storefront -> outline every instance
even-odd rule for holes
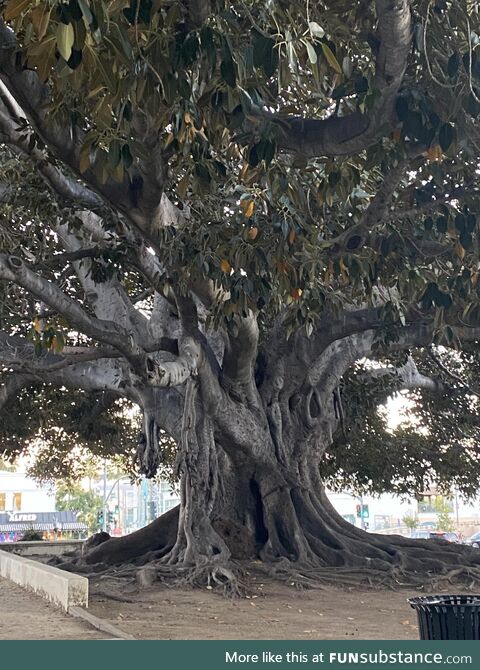
[[[87,526],[78,520],[76,512],[71,511],[35,513],[13,512],[0,513],[0,542],[14,542],[22,539],[24,534],[28,531],[34,531],[41,535],[43,540],[55,540],[79,538],[85,537],[88,531]]]

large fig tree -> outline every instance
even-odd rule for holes
[[[51,399],[54,388],[80,391],[87,400],[77,422],[85,424],[123,398],[141,407],[144,431],[137,450],[138,466],[150,477],[160,466],[165,433],[179,445],[175,466],[181,484],[181,506],[136,534],[99,545],[83,558],[88,562],[113,563],[145,555],[156,560],[159,571],[230,582],[230,558],[243,554],[307,578],[423,579],[424,572],[477,575],[478,556],[472,550],[369,535],[342,520],[327,501],[322,481],[322,460],[329,449],[328,469],[335,460],[334,438],[349,431],[348,372],[358,361],[372,360],[355,373],[356,389],[376,387],[379,403],[394,390],[415,389],[452,398],[463,394],[465,407],[473,408],[476,396],[432,353],[438,364],[417,366],[414,352],[436,345],[461,350],[479,339],[479,239],[477,226],[480,92],[479,15],[473,2],[402,0],[300,2],[133,0],[10,0],[4,5],[0,36],[0,139],[4,145],[0,269],[3,331],[0,338],[2,422],[6,423],[34,388]]]

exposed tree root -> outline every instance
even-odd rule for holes
[[[267,538],[258,549],[260,559],[252,566],[264,574],[300,587],[318,587],[333,585],[351,588],[410,588],[428,591],[458,584],[471,589],[480,586],[480,552],[470,547],[455,545],[439,540],[416,540],[399,536],[385,536],[365,532],[346,522],[333,508],[323,492],[316,494],[313,487],[308,489],[271,488],[262,498],[264,530]],[[244,560],[241,564],[231,559],[241,549],[234,546],[245,538],[234,525],[232,533],[226,520],[215,523],[202,514],[191,516],[174,509],[143,529],[123,538],[108,539],[75,559],[71,557],[58,567],[94,576],[103,575],[133,581],[144,589],[159,581],[167,585],[192,586],[214,589],[226,594],[235,595],[245,590],[240,568],[249,564]]]
[[[172,585],[198,587],[205,588],[219,592],[226,596],[233,597],[243,595],[246,591],[246,587],[241,577],[242,571],[239,566],[233,565],[223,565],[212,562],[203,565],[190,567],[172,566],[159,566],[158,571],[158,579],[164,583]]]
[[[135,583],[138,588],[150,588],[154,583],[158,582],[170,587],[186,587],[205,588],[231,597],[243,595],[247,590],[243,577],[244,572],[241,566],[233,563],[226,565],[214,560],[200,565],[185,566],[181,564],[169,565],[162,561],[155,561],[141,567],[130,564],[120,567],[104,566],[105,572],[99,577],[103,579],[115,579]],[[98,572],[88,576],[99,578]]]
[[[138,560],[141,564],[150,552],[155,552],[155,558],[167,553],[174,546],[177,535],[179,508],[177,507],[167,512],[147,526],[129,535],[119,538],[111,538],[92,548],[84,553],[83,560],[88,564],[102,563],[108,566]]]
[[[478,589],[480,584],[480,568],[464,566],[454,569],[445,569],[442,573],[420,572],[405,571],[393,566],[384,571],[377,570],[373,571],[360,568],[322,568],[314,569],[284,560],[276,564],[263,564],[256,566],[261,573],[271,578],[286,582],[298,588],[321,588],[325,586],[334,586],[342,588],[393,589],[391,590],[408,589],[421,590],[427,592],[449,588],[453,585],[460,585],[464,588],[471,590]]]

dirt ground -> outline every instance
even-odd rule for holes
[[[407,602],[407,598],[420,593],[411,591],[363,590],[328,587],[312,590],[301,590],[283,583],[252,576],[248,596],[235,599],[227,599],[209,590],[172,588],[156,583],[149,589],[139,589],[136,585],[109,578],[97,578],[90,581],[90,602],[89,611],[139,639],[288,639],[292,640],[319,639],[418,639],[416,615]],[[87,624],[71,617],[38,597],[0,578],[0,639],[104,639],[109,636],[96,631]]]
[[[317,590],[302,590],[277,582],[266,582],[254,577],[250,596],[233,600],[227,599],[208,590],[183,590],[156,584],[149,590],[139,590],[133,584],[129,586],[110,580],[98,579],[91,581],[90,609],[94,614],[115,624],[120,628],[140,639],[289,639],[293,640],[316,639],[418,639],[416,615],[407,602],[407,598],[420,593],[409,591],[396,591],[350,590],[328,587]]]
[[[102,639],[108,636],[97,631],[87,624],[71,617],[47,602],[40,597],[27,592],[11,582],[0,578],[0,639],[5,640],[79,640]]]

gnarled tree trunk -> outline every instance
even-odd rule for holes
[[[258,557],[274,574],[310,584],[341,579],[342,583],[424,584],[426,578],[454,575],[476,578],[480,557],[474,551],[449,545],[367,533],[349,524],[336,512],[327,498],[320,474],[321,461],[341,420],[341,402],[336,388],[339,376],[364,349],[349,342],[325,347],[320,361],[298,387],[299,375],[290,354],[270,369],[264,366],[261,382],[252,378],[247,386],[231,385],[227,379],[220,384],[221,402],[214,407],[203,399],[210,389],[201,373],[187,382],[178,463],[181,486],[181,503],[175,521],[172,512],[127,538],[113,539],[94,549],[87,557],[87,561],[113,563],[135,558],[143,564],[147,547],[161,576],[167,566],[189,576],[192,582],[207,581],[224,584],[233,580],[230,561]],[[410,386],[426,384],[428,380],[412,371],[410,363],[404,368]],[[174,521],[178,524],[175,537],[172,528]]]

